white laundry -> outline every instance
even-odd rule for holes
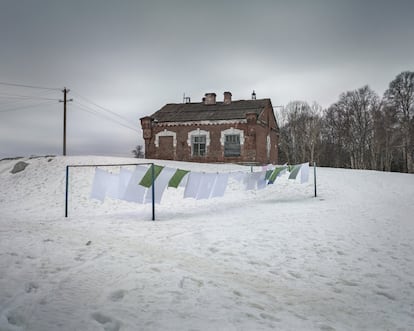
[[[265,188],[267,184],[266,175],[266,170],[259,172],[260,176],[258,176],[257,183],[257,189],[260,190]]]
[[[160,173],[155,180],[154,187],[155,204],[156,203],[160,203],[161,201],[162,196],[170,180],[177,170],[175,169],[164,167]],[[147,191],[147,193],[145,197],[145,203],[151,203],[152,201],[152,186],[150,186]]]
[[[119,199],[123,199],[127,187],[130,180],[132,176],[133,172],[129,170],[126,168],[122,167],[120,170],[119,176],[118,179],[118,195]]]
[[[106,197],[114,199],[119,199],[119,174],[116,174],[108,173],[107,178],[107,186]]]
[[[237,172],[233,172],[229,174],[229,178],[233,179],[238,182],[240,182],[244,180],[246,174],[247,174],[246,172],[238,171]]]
[[[99,200],[103,202],[105,198],[108,184],[108,177],[109,173],[107,171],[97,168],[96,167],[90,197],[90,198]]]
[[[301,164],[301,171],[300,169],[301,175],[301,184],[307,182],[308,182],[309,178],[309,163],[305,163]]]
[[[211,198],[224,196],[225,190],[226,190],[229,178],[229,174],[223,173],[222,174],[218,174],[215,181],[211,194]]]
[[[184,187],[184,188],[186,187],[189,175],[189,173],[187,173],[183,178],[180,183],[179,186],[180,187]]]
[[[206,199],[210,198],[211,193],[217,176],[217,174],[213,173],[203,173],[201,177],[201,180],[199,185],[197,194],[196,198],[197,200]]]
[[[141,203],[143,203],[144,199],[147,189],[146,187],[139,185],[139,183],[146,172],[147,171],[147,167],[143,166],[137,166],[132,174],[132,175],[127,186],[124,194],[122,198],[127,201]]]
[[[189,172],[187,182],[184,193],[184,198],[196,198],[198,192],[202,177],[202,173],[193,172]]]
[[[257,189],[259,179],[261,178],[262,174],[263,173],[264,173],[263,177],[264,175],[265,177],[265,172],[252,172],[253,173],[247,173],[243,181],[245,186],[245,190],[252,190]]]

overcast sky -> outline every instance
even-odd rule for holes
[[[21,155],[62,154],[63,105],[57,101],[63,98],[62,87],[70,89],[68,97],[75,99],[68,105],[67,154],[131,155],[130,151],[138,144],[143,144],[139,118],[151,114],[167,103],[182,102],[184,92],[193,102],[200,101],[206,92],[215,92],[220,102],[224,91],[231,91],[234,99],[249,99],[254,89],[258,98],[271,98],[274,106],[285,105],[292,100],[315,101],[326,107],[336,101],[341,93],[368,85],[381,96],[394,76],[405,70],[414,71],[414,0],[292,0],[201,0],[112,0],[0,0],[0,83],[0,103],[0,158]],[[18,84],[51,88],[41,89],[11,86],[6,84]]]

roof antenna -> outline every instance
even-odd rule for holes
[[[251,96],[252,100],[256,100],[256,94],[254,90],[253,91]]]
[[[191,98],[190,97],[186,97],[184,92],[183,97],[183,103],[191,103]]]

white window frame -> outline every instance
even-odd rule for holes
[[[221,131],[221,137],[220,142],[223,147],[224,147],[225,141],[225,136],[228,135],[240,135],[240,145],[243,146],[244,144],[245,139],[244,136],[244,131],[239,129],[236,129],[232,127],[231,128]]]
[[[172,136],[173,138],[173,147],[175,148],[177,144],[176,132],[166,130],[165,128],[164,130],[160,132],[155,135],[155,142],[154,142],[156,147],[158,148],[159,146],[159,137],[167,137]]]
[[[202,130],[198,128],[195,130],[193,130],[188,133],[188,138],[187,143],[191,148],[191,156],[194,157],[204,157],[208,155],[209,148],[210,142],[210,132],[208,131]],[[206,138],[206,148],[205,155],[201,156],[197,155],[194,155],[193,145],[192,142],[192,137],[195,136],[205,136]]]

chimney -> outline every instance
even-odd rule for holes
[[[205,105],[212,105],[216,104],[216,94],[214,93],[206,93],[204,98],[203,99]]]
[[[231,92],[224,92],[224,104],[229,105],[227,104],[231,104],[231,99],[232,95]]]

